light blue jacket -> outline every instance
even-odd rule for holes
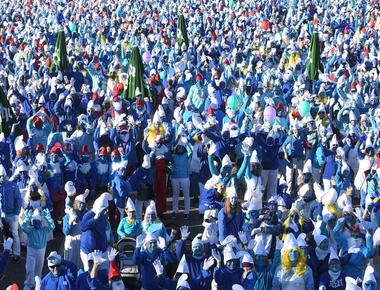
[[[31,217],[26,216],[21,226],[22,231],[26,233],[28,237],[28,239],[27,246],[36,249],[42,249],[46,247],[47,243],[48,234],[55,228],[54,222],[49,214],[45,218],[47,222],[47,225],[44,225],[44,221],[42,222],[43,226],[39,229],[34,228],[31,224]]]

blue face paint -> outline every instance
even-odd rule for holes
[[[364,290],[376,290],[376,282],[374,281],[370,281],[372,280],[368,281],[364,284]]]
[[[291,250],[289,253],[289,259],[292,264],[293,265],[297,264],[297,263],[299,259],[299,252],[295,250]]]

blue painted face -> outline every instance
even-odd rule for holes
[[[364,290],[376,290],[376,282],[371,280],[369,281],[367,281],[364,285]]]
[[[204,252],[204,249],[202,244],[198,243],[196,244],[192,247],[192,251],[194,256],[199,257],[203,256]]]
[[[295,250],[291,250],[289,253],[289,259],[292,264],[297,264],[297,263],[299,259],[299,252]]]
[[[336,259],[332,260],[329,264],[329,270],[336,273],[340,271],[341,269],[341,265],[339,260]]]
[[[324,251],[328,250],[329,246],[329,242],[328,239],[324,239],[326,240],[323,240],[319,246],[320,249]]]
[[[157,248],[157,241],[153,240],[149,242],[148,242],[146,246],[149,253],[153,253]]]

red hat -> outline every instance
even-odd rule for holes
[[[230,63],[228,59],[226,58],[223,62],[224,64],[229,65],[229,63]]]
[[[196,81],[201,81],[203,79],[201,75],[202,74],[197,74],[196,77]]]
[[[100,147],[98,154],[99,156],[104,155],[108,154],[107,153],[107,152],[106,148],[102,146],[103,147]]]
[[[119,95],[119,91],[118,86],[115,86],[113,89],[113,96],[118,96]]]
[[[46,61],[45,64],[46,67],[50,68],[51,64],[51,57],[49,56]]]
[[[98,98],[98,94],[97,91],[94,91],[92,94],[92,100],[96,100]]]
[[[72,152],[73,151],[72,147],[70,143],[65,143],[64,146],[63,151],[66,152]]]
[[[113,155],[118,156],[116,157],[121,157],[120,153],[118,149],[114,149],[111,153]]]
[[[13,290],[19,290],[20,289],[18,285],[19,284],[14,283],[9,287],[6,289]]]
[[[36,116],[32,119],[34,125],[37,126],[42,124],[43,122],[41,118],[42,117]]]
[[[83,145],[82,148],[81,152],[83,156],[84,155],[89,155],[89,150],[87,145]]]
[[[345,31],[342,33],[347,34],[349,33],[349,31],[348,27],[345,27],[344,30]]]
[[[214,42],[217,38],[217,36],[214,30],[212,33],[212,36],[211,37]]]
[[[283,105],[281,102],[277,104],[276,109],[277,110],[282,110],[283,109]]]
[[[216,69],[213,75],[215,77],[220,77],[220,72],[217,70]]]
[[[261,28],[266,31],[268,31],[270,28],[270,22],[268,20],[264,20],[263,22],[262,20]]]
[[[210,107],[212,106],[210,106],[207,111],[207,113],[209,116],[213,116],[214,114],[214,110]]]
[[[351,91],[356,91],[356,86],[355,81],[352,81],[351,86],[350,87]]]
[[[57,154],[57,155],[61,153],[61,144],[57,142],[57,144],[56,142],[52,148],[51,147],[50,153],[53,154]]]
[[[110,268],[108,276],[108,279],[111,280],[113,279],[121,276],[119,269],[115,261],[111,261],[110,264]]]
[[[44,153],[45,151],[45,150],[44,146],[40,143],[38,143],[36,147],[36,153]]]

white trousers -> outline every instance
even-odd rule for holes
[[[41,278],[43,266],[45,261],[45,257],[46,247],[41,249],[35,249],[31,247],[27,247],[26,266],[26,279],[24,285],[24,290],[28,290],[33,288],[35,285],[35,276],[37,276],[41,277]]]
[[[266,196],[266,200],[268,200],[273,196],[277,194],[277,179],[278,169],[274,169],[276,170],[262,170],[261,178],[262,182],[262,187],[264,195],[265,198]]]
[[[186,178],[172,178],[172,182],[173,200],[173,211],[174,213],[178,213],[178,201],[180,189],[182,189],[182,190],[184,197],[185,208],[184,212],[185,214],[189,214],[190,208],[190,198],[189,194],[190,186],[190,181],[188,177]]]
[[[15,216],[11,217],[5,217],[5,219],[8,223],[13,237],[13,243],[12,247],[13,251],[13,254],[17,256],[20,256],[20,243],[19,230],[18,232],[19,227],[18,216]]]

